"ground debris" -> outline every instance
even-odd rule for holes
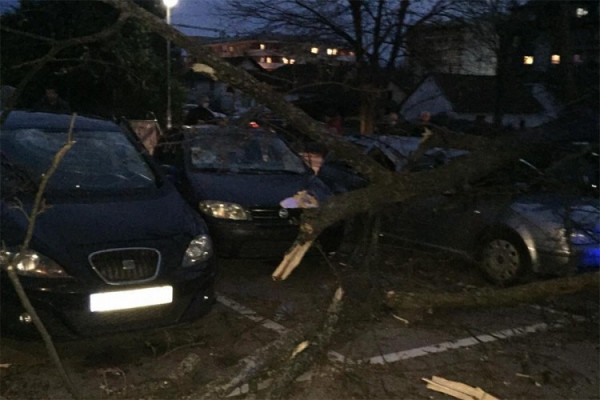
[[[439,392],[449,395],[461,400],[499,400],[498,398],[484,391],[478,387],[475,388],[466,384],[445,379],[434,375],[431,379],[422,378],[427,384],[427,388]]]

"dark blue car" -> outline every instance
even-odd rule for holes
[[[110,332],[167,325],[194,319],[207,312],[214,301],[214,283],[216,271],[211,241],[204,220],[186,203],[129,132],[113,122],[77,116],[70,138],[75,142],[51,177],[45,195],[46,209],[37,217],[30,246],[16,270],[31,302],[52,333],[60,335],[86,336]],[[14,111],[9,116],[0,131],[2,194],[0,206],[1,272],[1,307],[2,329],[8,331],[33,331],[31,320],[18,299],[5,270],[20,251],[28,226],[27,214],[31,210],[36,190],[53,157],[69,138],[70,115],[65,115]]]
[[[172,146],[163,147],[157,155],[161,163],[176,166],[180,174],[178,179],[181,190],[190,203],[201,211],[208,224],[218,254],[225,257],[279,257],[290,247],[298,233],[299,218],[303,208],[318,205],[332,195],[331,189],[319,179],[298,154],[291,150],[283,139],[276,134],[259,129],[206,125],[188,130],[176,140],[171,142]],[[322,238],[322,244],[328,248],[333,248],[340,235],[333,234],[335,227]],[[308,204],[297,204],[303,199],[307,200]]]

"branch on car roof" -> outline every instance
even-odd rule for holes
[[[286,119],[289,124],[295,127],[297,132],[309,139],[325,144],[329,148],[335,150],[337,155],[342,157],[372,182],[379,182],[380,176],[386,172],[378,163],[362,154],[355,146],[346,142],[341,138],[330,134],[327,129],[304,112],[287,101],[283,95],[272,90],[271,86],[258,80],[248,72],[222,59],[218,54],[194,39],[180,32],[174,27],[166,24],[163,20],[140,7],[130,0],[99,0],[131,16],[145,25],[154,32],[169,40],[175,45],[186,50],[191,55],[201,63],[213,69],[215,77],[231,86],[240,90],[256,99],[263,105],[269,108],[273,113]]]

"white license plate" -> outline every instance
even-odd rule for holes
[[[169,285],[156,287],[99,293],[90,294],[90,312],[102,312],[118,310],[123,310],[163,304],[170,304],[173,300],[173,288]]]

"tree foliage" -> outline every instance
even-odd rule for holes
[[[44,87],[54,85],[75,111],[106,116],[125,115],[135,118],[145,117],[148,110],[162,116],[166,97],[166,47],[165,40],[139,24],[127,23],[116,33],[101,42],[75,44],[63,49],[50,59],[30,81],[17,105],[21,107],[31,107],[43,94]],[[119,14],[113,7],[96,1],[86,1],[84,8],[80,2],[58,1],[22,0],[19,7],[1,17],[2,32],[0,49],[2,60],[1,70],[2,84],[16,86],[38,65],[54,45],[68,39],[72,40],[99,32],[117,22]],[[144,0],[137,3],[159,17],[164,11],[158,0]]]
[[[396,70],[407,54],[406,39],[410,31],[423,24],[450,18],[460,10],[461,0],[437,0],[425,3],[407,0],[380,0],[376,1],[346,0],[325,1],[319,0],[287,0],[274,2],[267,0],[244,1],[240,0],[229,0],[223,3],[222,12],[234,19],[251,23],[258,33],[273,32],[318,38],[326,43],[338,43],[342,46],[351,50],[355,56],[353,84],[360,90],[361,103],[360,107],[361,133],[372,133],[377,115],[381,107],[385,105],[386,90],[391,77],[390,72]]]

